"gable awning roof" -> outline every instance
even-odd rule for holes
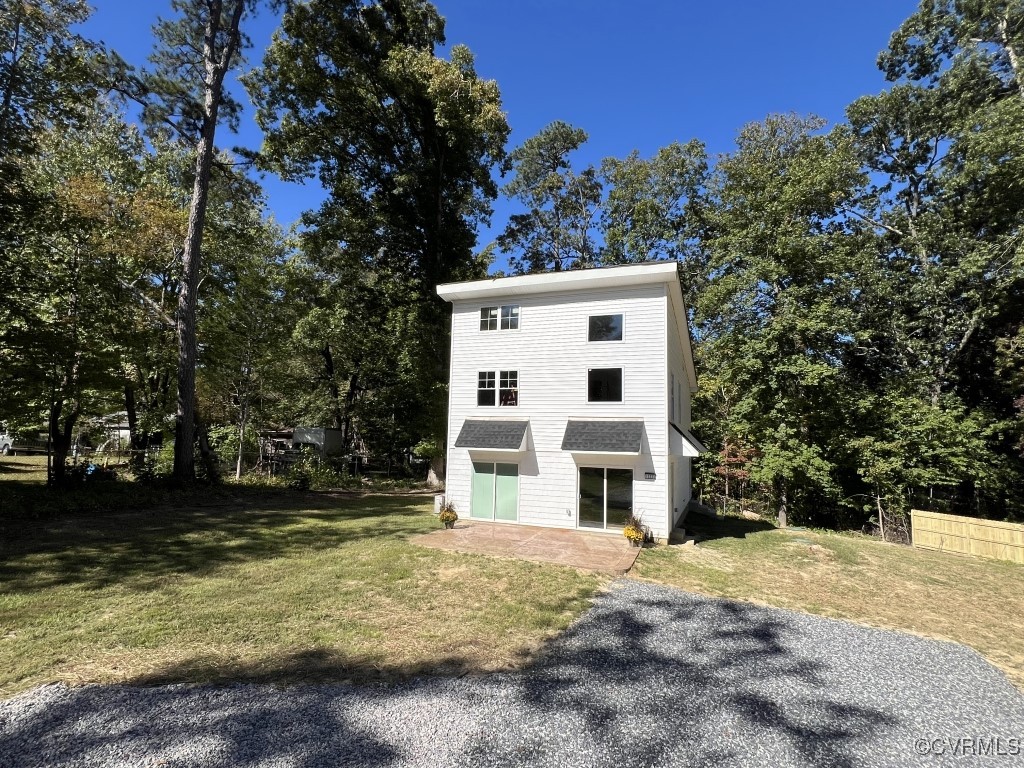
[[[455,443],[456,447],[498,450],[520,451],[525,449],[525,437],[528,424],[528,420],[511,420],[467,419],[463,424]]]
[[[644,424],[642,420],[578,420],[572,419],[568,422],[561,446],[563,451],[590,453],[640,454],[641,450]]]
[[[707,448],[688,430],[670,423],[670,454],[677,455],[696,457],[707,452]]]

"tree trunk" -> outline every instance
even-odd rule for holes
[[[779,502],[778,515],[779,527],[784,528],[788,527],[788,503],[787,488],[784,482],[781,487]]]
[[[238,450],[235,478],[239,480],[242,474],[244,443],[244,434],[248,415],[247,410],[247,404],[243,398],[241,405]]]
[[[8,71],[8,77],[5,85],[0,108],[0,156],[6,155],[8,150],[10,126],[14,91],[18,75],[18,68],[17,63],[19,55],[23,7],[21,2],[15,4],[15,15],[13,40],[11,50],[11,65]]]
[[[445,459],[443,454],[439,456],[435,456],[430,459],[430,465],[428,471],[427,480],[428,484],[434,487],[440,486],[445,473]]]
[[[329,342],[319,351],[324,361],[324,367],[325,377],[328,389],[332,402],[332,415],[335,429],[344,430],[344,419],[340,403],[340,392],[336,382],[336,370],[334,364],[332,351]]]
[[[194,426],[195,432],[198,436],[198,444],[201,456],[207,475],[207,480],[211,483],[218,483],[220,480],[220,470],[218,458],[209,443],[208,431],[197,415],[196,422]]]
[[[219,109],[222,99],[224,78],[239,43],[238,29],[244,5],[243,0],[235,0],[227,45],[218,53],[215,48],[220,27],[222,2],[216,0],[210,4],[204,36],[203,55],[205,66],[203,118],[201,134],[196,150],[195,177],[182,259],[182,276],[179,288],[177,316],[178,354],[178,387],[174,463],[174,480],[179,483],[189,483],[195,479],[193,444],[195,439],[195,376],[197,359],[196,312],[201,260],[201,250]]]
[[[79,407],[75,406],[62,418],[64,403],[61,398],[51,403],[48,426],[49,430],[48,441],[51,447],[52,456],[51,483],[55,485],[62,485],[66,478],[66,465],[72,442],[73,431],[79,415]]]
[[[358,370],[351,375],[349,380],[348,389],[346,393],[342,427],[343,431],[342,436],[343,448],[346,453],[351,452],[354,442],[353,417],[355,402],[358,396],[359,388],[359,375]]]
[[[1018,92],[1021,97],[1024,97],[1024,74],[1021,70],[1020,60],[1017,52],[1013,45],[1008,32],[1009,20],[1007,11],[998,21],[997,26],[1000,38],[999,42],[1006,53],[1013,75],[1014,81],[1017,86]]]
[[[148,438],[148,434],[142,434],[139,430],[137,411],[137,404],[134,386],[130,382],[124,386],[125,405],[129,429],[130,465],[136,471],[144,467]]]

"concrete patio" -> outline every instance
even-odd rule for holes
[[[517,558],[539,562],[553,563],[581,569],[616,575],[628,573],[641,550],[631,546],[621,534],[589,532],[554,528],[464,520],[460,519],[452,529],[443,529],[413,537],[411,541],[419,546],[476,554]]]

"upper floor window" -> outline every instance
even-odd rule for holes
[[[519,328],[519,319],[520,309],[518,305],[503,305],[501,308],[501,330],[515,330]]]
[[[518,371],[500,371],[499,382],[499,405],[504,406],[516,406],[518,403]]]
[[[623,314],[612,314],[610,315],[593,315],[589,316],[588,335],[588,341],[592,342],[611,341],[621,341],[623,337]]]
[[[491,307],[482,307],[480,311],[480,331],[498,330],[499,326],[503,330],[515,330],[519,328],[519,319],[520,309],[519,305],[504,305]]]
[[[494,406],[496,403],[496,388],[495,373],[493,372],[479,372],[478,377],[478,387],[477,406]]]
[[[518,406],[518,371],[505,371],[486,371],[478,373],[478,385],[477,406]]]
[[[480,311],[480,331],[497,330],[498,325],[499,307],[483,307]]]
[[[593,368],[588,370],[588,402],[622,402],[623,387],[622,382],[622,368]]]

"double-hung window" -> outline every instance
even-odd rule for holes
[[[477,406],[518,406],[518,370],[502,370],[500,371],[486,371],[478,372],[478,383]]]
[[[492,406],[496,405],[496,387],[495,374],[492,370],[491,372],[479,372],[478,377],[478,383],[477,406]]]
[[[514,406],[518,405],[518,371],[500,371],[499,380],[499,405],[504,406]]]
[[[500,306],[482,307],[480,311],[480,331],[506,330],[517,330],[519,327],[520,305],[502,305]]]

